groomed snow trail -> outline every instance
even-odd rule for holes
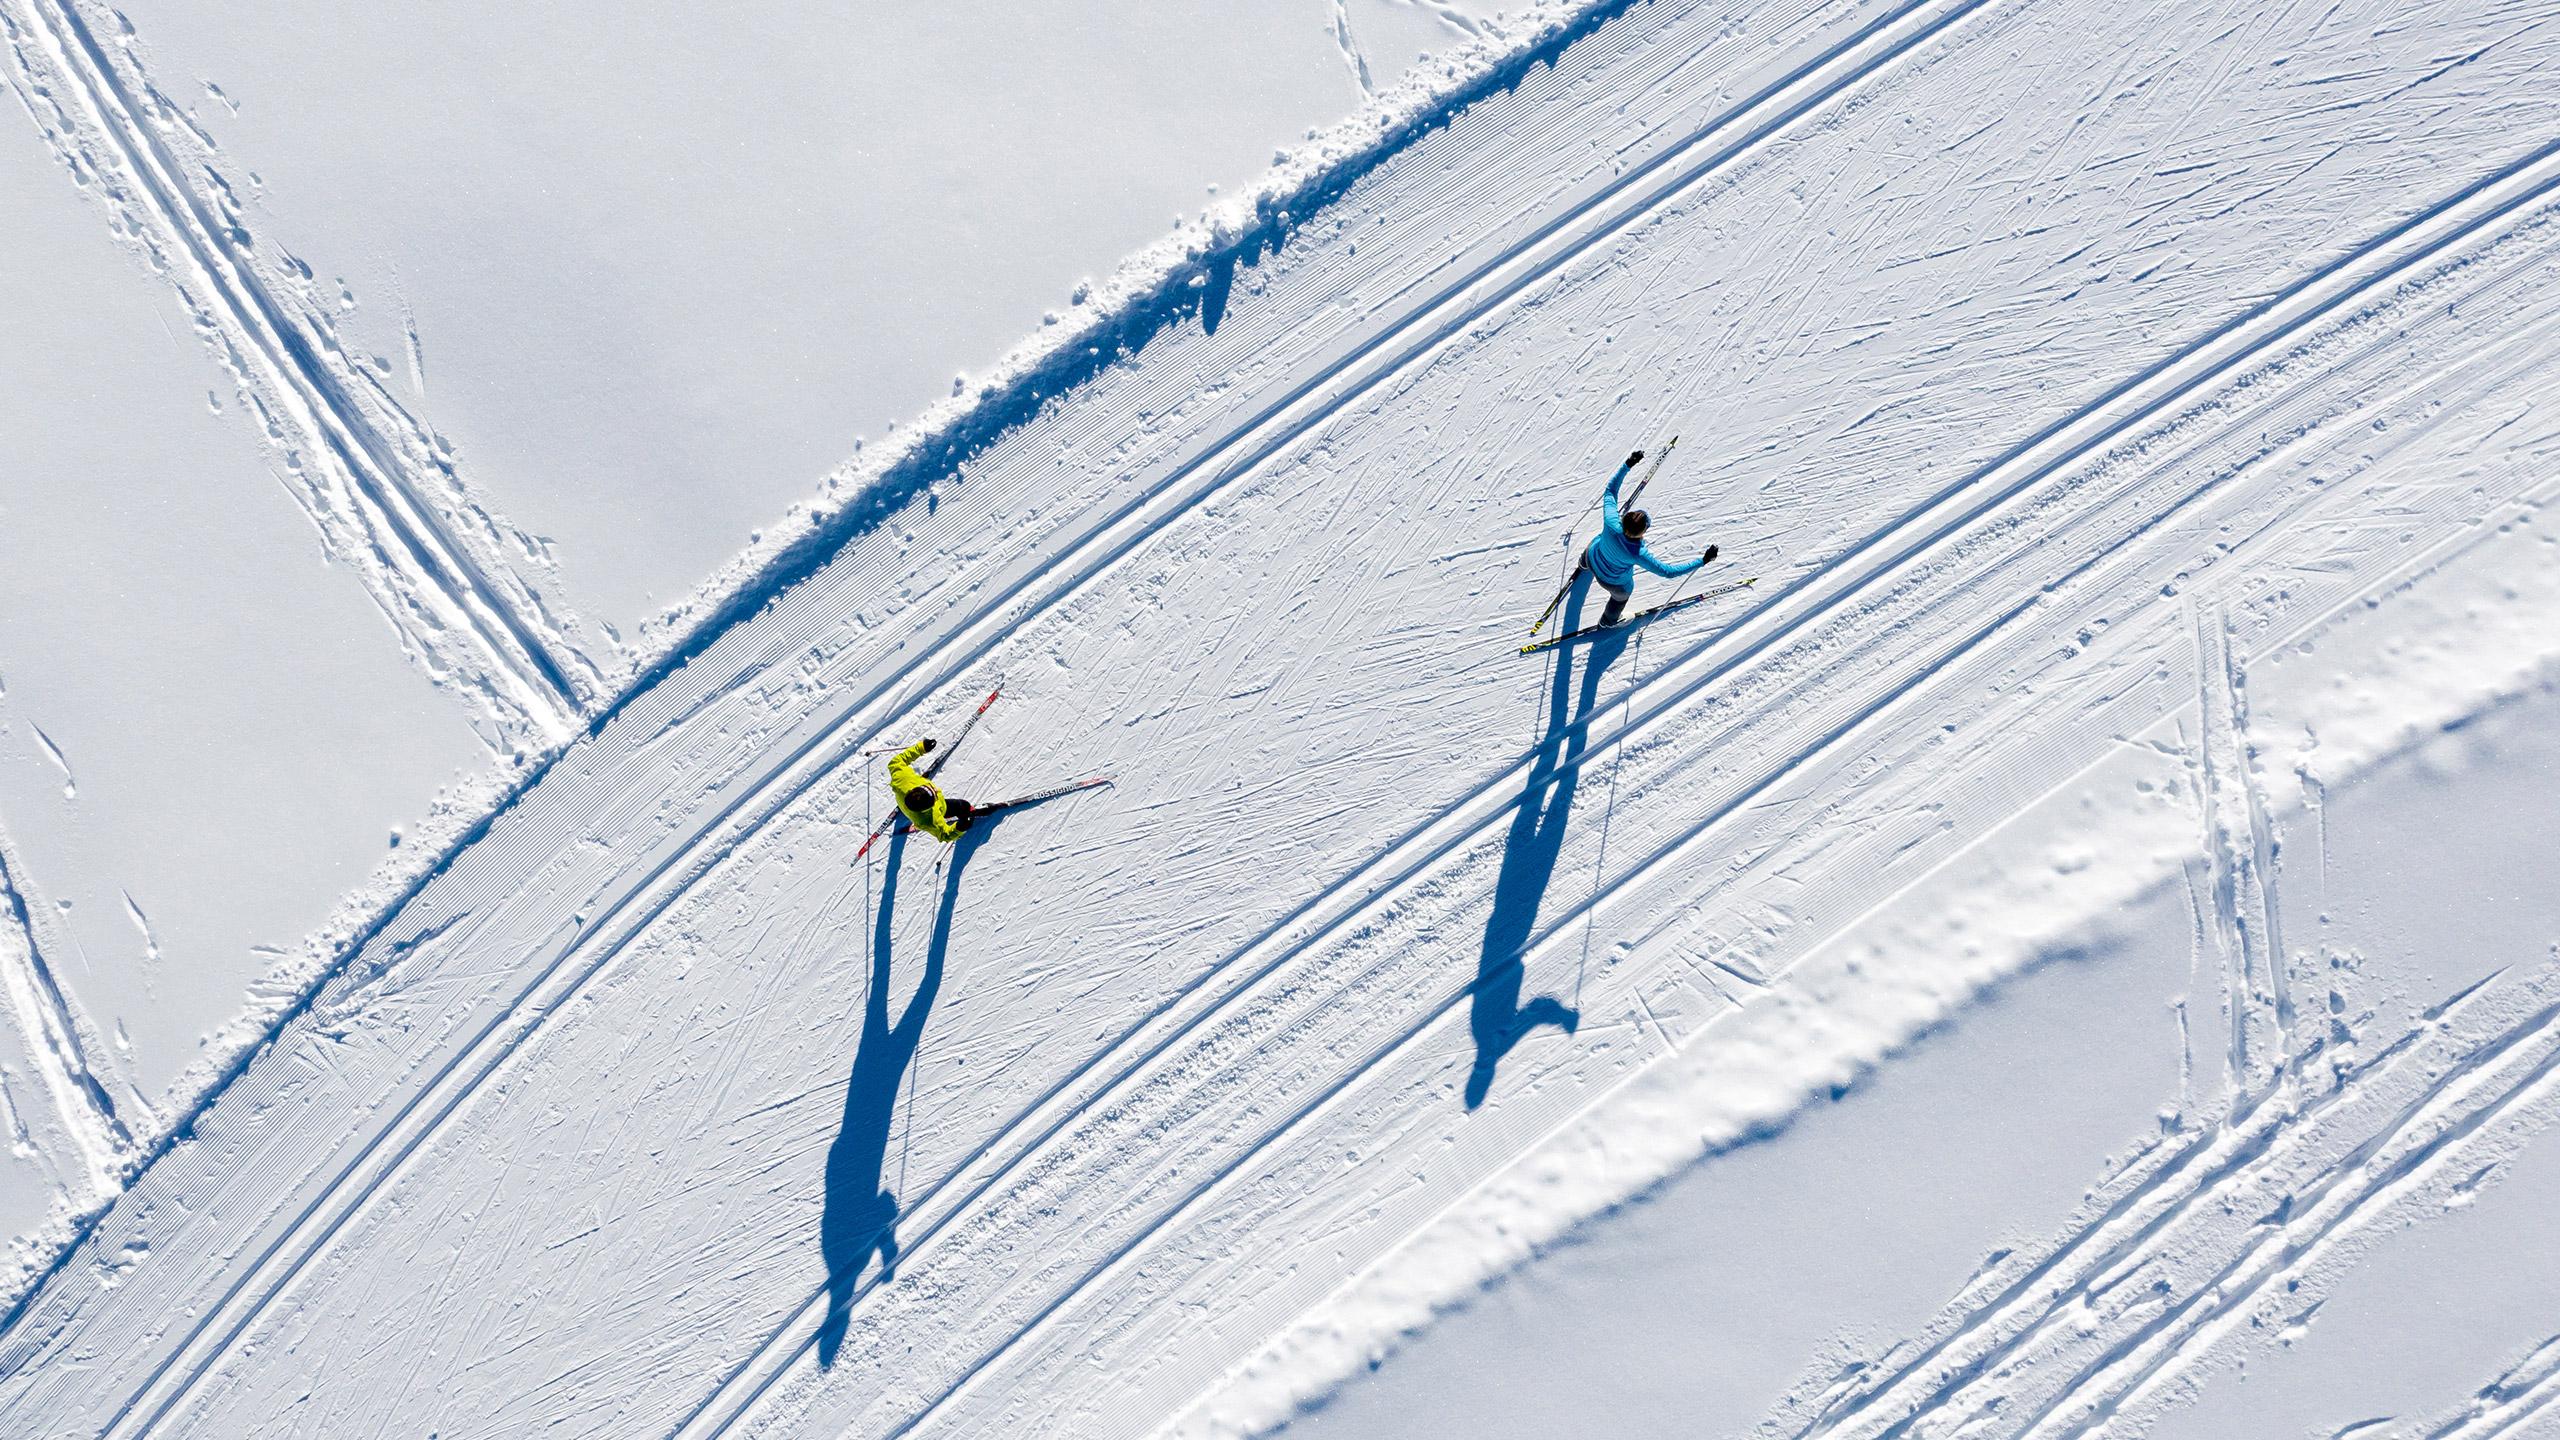
[[[1635,7],[1362,177],[1182,330],[1080,389],[616,714],[460,852],[226,1090],[9,1323],[0,1419],[45,1431],[357,1433],[1143,1433],[1479,1179],[1730,1002],[1692,955],[1764,984],[1894,887],[2197,694],[2193,616],[2163,593],[2216,566],[2300,577],[2276,591],[2230,582],[2256,641],[2290,634],[2523,500],[2430,469],[2499,394],[2547,386],[2559,155],[2531,100],[2556,57],[2512,6],[2394,30],[2387,10],[1923,1],[1852,9]],[[1544,667],[1510,652],[1565,555],[1560,529],[1628,445],[1680,429],[1684,445],[1652,498],[1665,550],[1715,538],[1761,584],[1752,609],[1610,639]],[[1120,786],[1005,819],[934,866],[904,845],[880,868],[843,863],[878,816],[875,745],[948,725],[1000,673],[1008,695],[946,779],[982,796],[1107,768]],[[2399,541],[2341,555],[2335,532],[2388,512]],[[2364,426],[2405,415],[2398,454],[2371,461]]]

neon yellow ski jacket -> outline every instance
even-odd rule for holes
[[[914,828],[944,842],[954,841],[961,832],[949,815],[941,791],[913,768],[913,762],[926,752],[925,742],[920,741],[895,754],[888,762],[889,781],[900,812]],[[907,803],[907,793],[920,786],[932,791],[933,798],[929,809],[921,812]]]

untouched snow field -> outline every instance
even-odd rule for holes
[[[565,22],[447,11],[333,34],[5,0],[22,100],[76,170],[86,135],[176,188],[97,181],[235,375],[280,479],[394,634],[503,761],[504,798],[453,823],[244,1058],[125,1134],[19,1121],[20,1156],[104,1198],[0,1313],[0,1428],[14,1435],[443,1435],[2523,1435],[2556,1423],[2547,1124],[2560,1107],[2560,907],[2548,888],[2560,689],[2560,6],[2044,0],[1600,4],[1502,21],[1425,2],[1220,30],[1267,93],[1165,66],[1100,29],[1014,17],[997,89],[1093,98],[1079,125],[1018,123],[990,186],[1034,221],[976,249],[923,218],[861,266],[819,264],[827,238],[882,223],[863,181],[942,196],[933,166],[986,143],[940,107],[930,45],[887,95],[845,93],[844,60],[889,40],[774,20],[714,24],[680,60],[638,19],[567,75]],[[1682,614],[1532,656],[1517,651],[1622,456],[1678,437],[1645,502],[1666,556],[1723,547]],[[1377,15],[1475,37],[966,381],[919,314],[992,360],[1041,299],[1149,239],[1120,222],[1234,177],[1373,90]],[[1099,773],[1113,785],[854,859],[886,814],[877,750],[958,726],[1000,690],[942,778],[981,800]],[[82,1113],[40,957],[8,951],[11,1108]],[[617,125],[753,155],[670,211],[619,204],[655,172]],[[420,170],[453,163],[505,239],[401,249],[430,216]],[[322,325],[335,277],[247,237],[300,227],[351,257],[369,301]],[[275,198],[170,206],[220,142]],[[345,126],[353,92],[397,109],[486,73],[427,128]],[[911,421],[842,468],[864,392]],[[1068,156],[1111,202],[1082,217],[1047,182]],[[160,93],[197,68],[239,130]],[[417,750],[369,782],[396,798],[435,780]],[[635,641],[621,632],[717,567],[711,587]],[[45,863],[12,809],[12,876]],[[207,606],[322,605],[240,590]]]

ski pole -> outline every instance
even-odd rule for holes
[[[1000,683],[998,690],[989,694],[964,721],[962,727],[949,746],[937,746],[939,750],[948,751],[966,737],[978,719],[1000,694]],[[857,758],[874,758],[898,753],[906,747],[895,744],[857,751]],[[929,775],[940,764],[938,759],[924,772]]]
[[[1651,465],[1622,503],[1626,506],[1632,506],[1679,442],[1676,433],[1655,457]],[[1532,637],[1541,632],[1571,589],[1574,576],[1570,576],[1540,613],[1531,630]],[[1587,516],[1600,502],[1596,498],[1584,512],[1578,512],[1573,523],[1576,533]]]

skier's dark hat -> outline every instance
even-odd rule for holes
[[[1649,515],[1641,509],[1627,510],[1622,517],[1622,525],[1625,532],[1630,538],[1639,538],[1645,534],[1649,526]]]
[[[929,812],[936,798],[936,792],[932,786],[924,784],[918,784],[905,793],[904,802],[911,809],[922,812]]]

